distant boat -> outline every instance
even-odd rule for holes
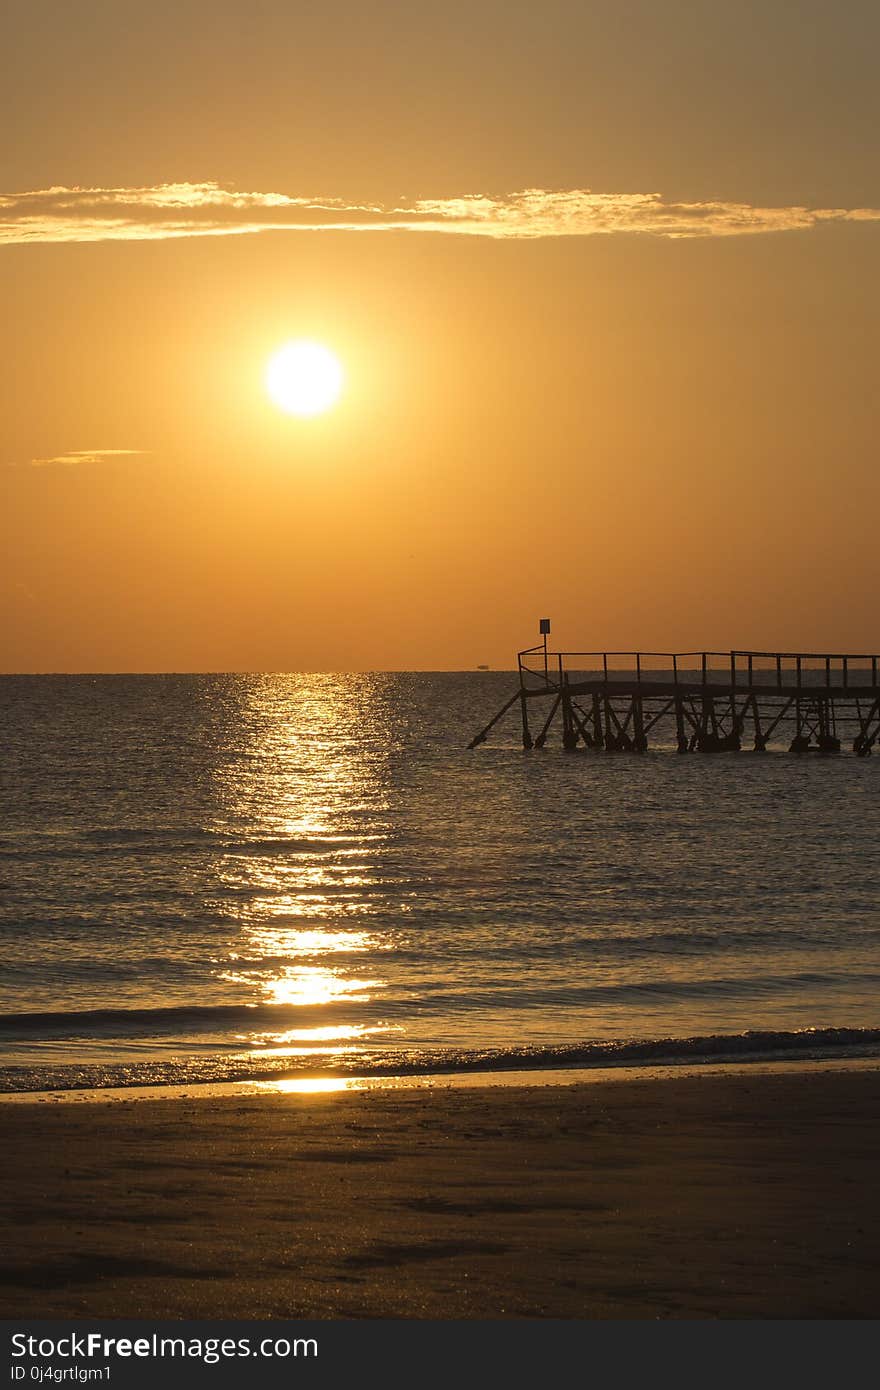
[[[481,664],[477,666],[477,670],[483,671],[487,671],[491,668],[485,664]]]

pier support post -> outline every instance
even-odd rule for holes
[[[530,732],[527,708],[528,702],[524,689],[520,693],[522,730],[522,745],[525,751],[533,749],[533,741]]]
[[[859,731],[856,735],[853,742],[853,750],[859,757],[867,757],[871,755],[871,749],[880,736],[880,699],[876,699],[873,703],[867,714],[863,717],[860,702],[856,704],[856,712],[859,724]],[[878,721],[877,727],[872,731],[871,726],[873,719]]]
[[[826,699],[819,699],[817,713],[818,723],[818,743],[819,751],[826,754],[840,752],[840,741],[836,735],[835,718],[833,702]]]
[[[596,749],[602,749],[604,746],[604,737],[601,704],[601,699],[598,693],[594,693],[592,697],[593,745]]]
[[[636,752],[646,752],[648,745],[647,738],[644,731],[644,724],[643,705],[641,697],[637,696],[633,698],[633,725],[634,729],[633,746]]]
[[[568,678],[567,674],[563,676],[562,699],[562,741],[565,751],[575,751],[578,740],[578,732],[574,724]]]
[[[629,711],[622,724],[610,698],[606,694],[605,699],[605,747],[607,751],[633,751],[633,741],[627,730],[634,711],[634,696],[631,702]]]
[[[612,721],[613,713],[610,701],[607,695],[604,698],[604,746],[606,751],[614,751],[617,746],[616,736],[612,731]]]
[[[741,751],[741,738],[743,723],[742,719],[737,711],[734,699],[731,698],[731,731],[723,741],[723,747],[728,751]]]
[[[676,694],[674,703],[678,753],[683,754],[689,752],[689,744],[685,728],[684,705],[682,698],[679,694]]]
[[[804,723],[801,699],[798,697],[795,702],[796,720],[796,731],[795,736],[790,745],[789,751],[800,754],[809,750],[809,736],[804,734]]]
[[[484,742],[489,732],[495,725],[511,707],[519,696],[519,691],[505,703],[505,705],[499,711],[489,722],[481,732],[476,735],[468,745],[468,750],[473,750]]]
[[[720,745],[717,728],[717,717],[713,699],[704,693],[701,698],[701,708],[699,728],[696,738],[696,745],[699,751],[712,753],[718,751]]]
[[[549,729],[559,706],[561,698],[561,690],[556,696],[540,732],[534,742],[534,747],[539,749],[544,747]]]
[[[584,711],[572,699],[571,704],[571,715],[574,727],[582,739],[586,748],[591,748],[595,745],[587,723],[587,717]]]
[[[763,753],[767,751],[767,743],[768,737],[762,730],[760,715],[760,710],[757,698],[753,695],[751,698],[751,702],[754,724],[754,751]]]

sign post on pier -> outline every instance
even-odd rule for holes
[[[545,681],[549,679],[548,672],[548,653],[547,638],[550,633],[551,627],[551,623],[549,618],[540,618],[540,633],[543,638],[544,668]]]

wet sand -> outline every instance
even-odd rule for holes
[[[0,1310],[3,1316],[69,1317],[802,1318],[876,1317],[880,1303],[880,1204],[876,1167],[880,1143],[880,1070],[786,1069],[774,1074],[742,1073],[538,1088],[451,1088],[4,1106],[0,1216],[4,1226]]]

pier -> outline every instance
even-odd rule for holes
[[[833,654],[748,651],[667,653],[645,652],[566,652],[548,650],[549,619],[541,620],[542,644],[518,652],[519,688],[467,747],[476,749],[507,714],[518,705],[523,749],[541,749],[555,730],[565,751],[646,752],[652,740],[676,747],[680,754],[734,752],[746,746],[764,753],[771,739],[797,754],[835,754],[846,748],[865,758],[880,739],[880,691],[877,655]]]

